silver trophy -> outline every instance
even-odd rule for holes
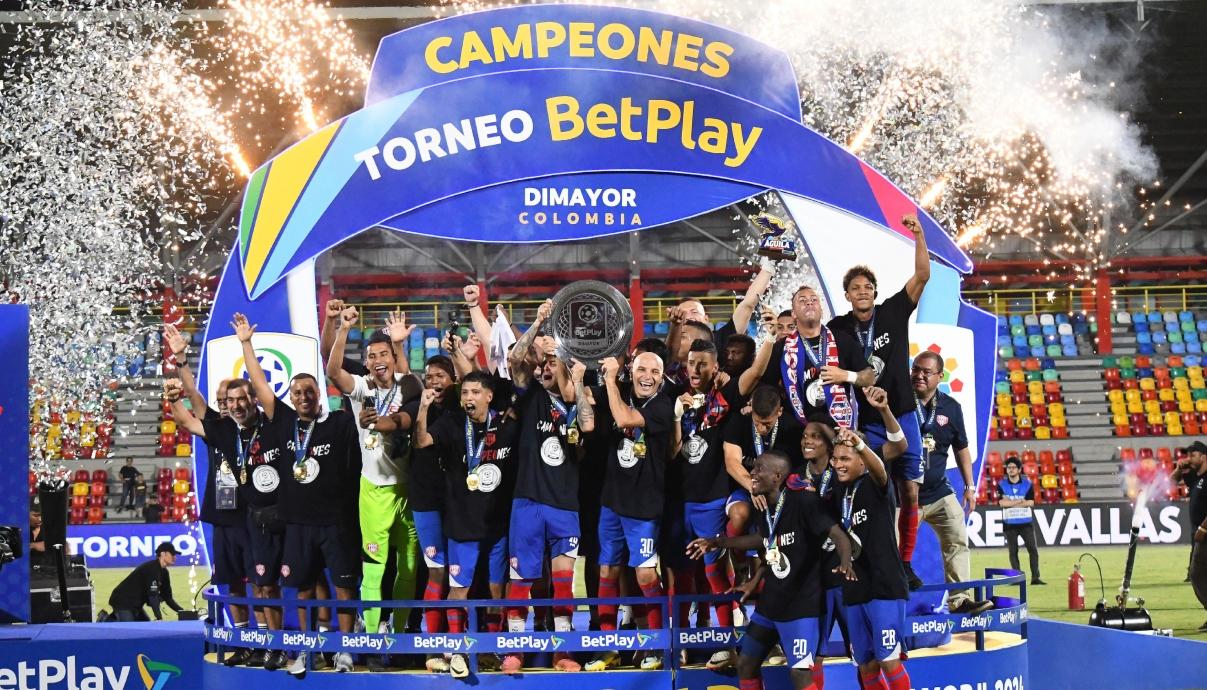
[[[557,346],[557,354],[564,362],[574,358],[590,368],[598,368],[600,359],[622,356],[626,351],[633,332],[633,315],[628,301],[617,289],[607,283],[591,280],[572,282],[554,295],[548,329]]]

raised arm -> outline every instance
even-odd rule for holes
[[[902,218],[902,224],[913,233],[915,245],[915,268],[914,273],[907,282],[905,288],[908,295],[915,304],[919,302],[930,275],[930,263],[928,250],[924,234],[918,218],[911,213]]]
[[[577,360],[573,360],[570,375],[574,390],[574,400],[577,407],[577,421],[579,430],[587,434],[595,430],[595,415],[592,396],[584,387],[584,380],[586,368],[584,364]]]
[[[448,352],[453,364],[455,373],[458,379],[462,379],[477,368],[475,360],[478,347],[469,347],[458,335],[447,332],[441,346]],[[476,334],[471,332],[469,336],[470,341],[476,341]]]
[[[405,312],[397,308],[387,315],[385,329],[390,338],[392,348],[396,363],[396,370],[405,375],[411,373],[409,362],[406,356],[406,342],[416,327],[414,324],[408,325]]]
[[[618,383],[619,362],[613,356],[602,360],[601,373],[604,378],[608,396],[609,410],[617,426],[624,429],[641,428],[645,427],[645,421],[641,413],[626,404],[621,396]]]
[[[908,448],[908,442],[903,433],[896,418],[889,407],[887,392],[883,389],[873,386],[862,389],[865,397],[870,405],[877,411],[886,430],[889,439],[898,436],[897,440],[888,440],[884,445],[884,461],[891,461],[903,455]]]
[[[324,360],[329,359],[336,337],[336,333],[340,323],[340,316],[345,306],[342,300],[332,299],[327,301],[324,311],[325,315],[320,336],[320,352]]]
[[[178,426],[182,427],[189,431],[192,435],[205,438],[204,426],[199,418],[194,415],[182,402],[183,385],[179,379],[167,379],[164,383],[164,389],[165,397],[172,405],[173,418]]]
[[[863,438],[859,433],[840,426],[837,431],[838,442],[852,446],[859,453],[873,480],[882,487],[887,485],[888,477],[884,463],[876,453],[865,443]]]
[[[767,267],[762,268],[752,281],[743,298],[734,309],[732,320],[737,333],[744,333],[761,297],[766,291],[771,281],[774,277],[774,263],[769,262]]]
[[[249,324],[244,314],[236,312],[232,325],[237,337],[241,343],[244,361],[252,385],[258,402],[269,419],[274,418],[275,406],[278,401],[272,389],[267,382],[266,377],[258,360],[251,342],[256,326]]]
[[[342,365],[345,355],[347,339],[350,328],[357,321],[357,311],[355,307],[348,306],[342,310],[334,342],[326,366],[326,375],[344,395],[350,394],[355,386],[355,380],[353,376],[344,370]]]
[[[415,447],[420,448],[430,447],[434,444],[434,440],[429,431],[427,422],[428,418],[428,411],[436,396],[436,391],[431,389],[425,389],[420,396],[420,402],[413,428],[414,428],[413,438]]]
[[[768,366],[776,343],[775,332],[775,314],[769,310],[764,309],[761,316],[761,327],[760,345],[751,367],[742,373],[739,379],[739,391],[742,396],[749,396],[758,385]]]
[[[171,353],[171,360],[175,365],[178,374],[183,385],[184,394],[189,398],[194,410],[200,411],[205,409],[208,405],[206,399],[197,388],[195,379],[187,362],[188,346],[183,336],[174,325],[166,324],[164,328],[163,335]]]
[[[517,387],[523,388],[528,386],[531,380],[531,371],[525,364],[530,350],[536,337],[540,331],[540,327],[548,318],[552,310],[552,301],[547,299],[540,306],[533,322],[524,333],[514,344],[508,355],[508,365],[512,380]]]
[[[470,284],[463,287],[463,296],[465,300],[465,305],[469,312],[474,332],[476,332],[481,343],[490,344],[492,336],[492,327],[481,305],[481,294],[476,284]]]
[[[668,311],[668,319],[669,323],[668,332],[665,341],[670,350],[671,361],[679,361],[681,340],[681,332],[683,324],[686,320],[678,306],[671,306]],[[666,366],[670,365],[669,361]]]

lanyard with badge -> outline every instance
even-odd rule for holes
[[[388,412],[392,402],[398,389],[396,381],[384,397],[379,396],[380,389],[374,389],[373,394],[373,398],[374,408],[378,417],[385,416]],[[368,426],[369,433],[366,437],[363,444],[366,450],[374,450],[379,446],[382,440],[382,435],[375,430],[376,425],[375,423]]]
[[[937,393],[926,407],[915,396],[916,412],[921,430],[923,434],[922,445],[927,455],[923,460],[928,460],[929,453],[935,450],[936,446],[936,441],[934,435],[930,430],[934,422],[937,411]]]
[[[235,510],[237,506],[237,483],[235,475],[225,455],[222,453],[222,460],[215,480],[215,507],[219,510]]]
[[[307,454],[314,429],[317,425],[317,421],[312,421],[307,428],[304,436],[299,439],[299,430],[302,422],[299,419],[293,430],[293,443],[295,459],[293,470],[295,478],[300,482],[305,482],[309,476],[310,470],[307,464]]]
[[[484,428],[482,438],[475,443],[473,419],[467,414],[465,420],[465,436],[467,475],[466,480],[467,488],[471,491],[477,491],[490,492],[497,488],[501,474],[497,465],[490,463],[482,464],[482,458],[487,438],[491,432],[491,427],[496,413],[492,410],[488,410],[488,415]]]
[[[782,487],[773,512],[765,512],[764,515],[768,530],[768,536],[765,541],[765,558],[768,564],[775,566],[779,564],[781,557],[776,535],[776,528],[781,517],[787,493]]]

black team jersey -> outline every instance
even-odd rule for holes
[[[619,388],[624,404],[634,403],[634,408],[642,414],[645,424],[643,428],[626,430],[615,426],[609,407],[606,386],[593,389],[597,428],[603,428],[608,455],[601,503],[621,516],[647,520],[660,518],[666,493],[666,465],[670,457],[673,425],[673,400],[661,391],[649,398],[634,400],[631,396],[631,383],[622,383]],[[644,456],[638,455],[639,444],[645,444]]]
[[[408,471],[408,504],[412,511],[425,512],[444,511],[445,481],[439,454],[434,445],[426,448],[415,449],[412,453]],[[428,406],[426,423],[429,434],[445,411],[444,407],[435,402]],[[419,413],[419,400],[414,400],[403,406],[401,411],[408,414],[412,421],[413,429]],[[457,393],[455,389],[450,389],[445,395],[446,399],[455,399],[448,397]]]
[[[361,464],[360,439],[351,413],[343,410],[324,412],[316,421],[302,422],[293,408],[280,404],[275,411],[276,417],[288,435],[287,451],[279,456],[276,465],[282,481],[277,502],[282,516],[288,523],[318,525],[337,525],[355,521],[357,517],[357,502]],[[303,445],[306,449],[302,461],[298,462],[297,449]]]
[[[875,308],[869,322],[859,322],[851,312],[831,319],[828,326],[836,335],[840,332],[856,339],[862,355],[877,372],[876,386],[886,390],[891,411],[897,417],[914,409],[913,390],[909,373],[909,319],[917,306],[904,287]],[[872,422],[879,424],[881,419],[877,410],[868,404],[861,390],[856,387],[856,397],[860,405],[860,419],[863,423]]]
[[[206,446],[209,465],[207,472],[208,478],[200,508],[199,519],[203,522],[217,526],[245,526],[247,505],[242,501],[237,501],[235,509],[218,509],[216,500],[215,490],[218,474],[221,469],[223,460],[227,460],[229,466],[233,468],[235,464],[233,457],[229,459],[218,449],[216,440],[210,440],[207,435]],[[216,411],[207,406],[202,422],[216,422],[224,418]]]
[[[467,482],[470,472],[466,434],[467,415],[460,408],[447,410],[429,431],[434,441],[435,452],[444,471],[444,493],[445,501],[444,524],[447,536],[458,541],[474,541],[504,536],[508,531],[511,504],[516,478],[516,444],[519,425],[505,413],[491,410],[485,423],[470,423],[473,448],[482,447],[480,461],[475,468],[480,479],[476,489],[471,490]]]
[[[677,466],[682,488],[682,499],[687,502],[708,502],[727,497],[730,491],[729,477],[725,468],[723,447],[724,435],[727,419],[737,415],[744,404],[736,378],[732,378],[724,387],[714,389],[705,394],[699,394],[705,399],[701,407],[686,410],[681,420],[682,446],[679,456],[674,461]],[[673,400],[689,389],[677,388],[667,394]]]
[[[893,506],[886,486],[879,486],[869,473],[848,484],[839,484],[830,496],[845,527],[860,543],[860,555],[853,562],[858,581],[843,581],[845,605],[861,604],[876,599],[891,600],[908,598],[908,590],[895,538],[897,532]]]
[[[800,398],[807,421],[818,420],[834,424],[823,398],[816,407],[810,404],[806,392],[810,384],[820,377],[820,369],[811,365],[806,349],[810,346],[815,354],[821,346],[821,336],[806,339],[802,334],[798,348],[798,355],[806,363],[803,376],[797,383],[800,389]],[[858,373],[869,366],[864,357],[855,336],[845,331],[832,331],[838,351],[838,366],[844,370]],[[781,366],[784,360],[785,339],[780,339],[775,343],[768,366],[760,382],[776,386],[784,400],[784,415],[794,415],[793,409],[787,396],[787,391]],[[826,352],[821,352],[821,362],[824,367],[826,360]],[[858,389],[852,383],[847,389]],[[879,419],[878,415],[872,419]]]
[[[575,511],[579,510],[579,462],[576,448],[568,443],[570,415],[576,415],[576,407],[567,404],[534,381],[527,389],[519,394],[516,409],[520,411],[518,447],[518,473],[514,496],[565,510]]]
[[[226,458],[238,484],[238,502],[247,508],[276,505],[281,478],[277,466],[280,457],[288,453],[286,444],[289,427],[281,423],[282,415],[278,412],[275,419],[270,419],[261,410],[255,422],[246,428],[240,428],[232,418],[202,419],[206,441],[217,449]],[[282,409],[288,406],[278,402],[277,408]]]
[[[782,412],[771,432],[761,439],[764,451],[773,449],[782,451],[788,455],[795,473],[803,465],[804,461],[801,445],[803,426],[796,420],[791,411],[785,408]],[[736,445],[741,449],[743,466],[748,470],[752,469],[756,457],[755,430],[751,413],[736,412],[732,414],[727,422],[723,437],[725,443]]]
[[[828,540],[827,532],[836,524],[831,515],[815,492],[790,490],[785,487],[781,490],[782,504],[777,521],[775,514],[780,502],[768,506],[768,513],[760,512],[754,517],[760,534],[766,541],[774,533],[774,543],[769,545],[762,592],[755,611],[772,620],[787,621],[805,618],[820,617],[824,603],[824,590],[821,570],[823,559],[822,544]],[[770,555],[773,547],[778,557]],[[775,523],[773,533],[769,522]]]

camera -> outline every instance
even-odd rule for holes
[[[21,531],[19,527],[10,525],[0,525],[0,569],[4,565],[12,562],[19,558],[23,555],[23,541]]]

